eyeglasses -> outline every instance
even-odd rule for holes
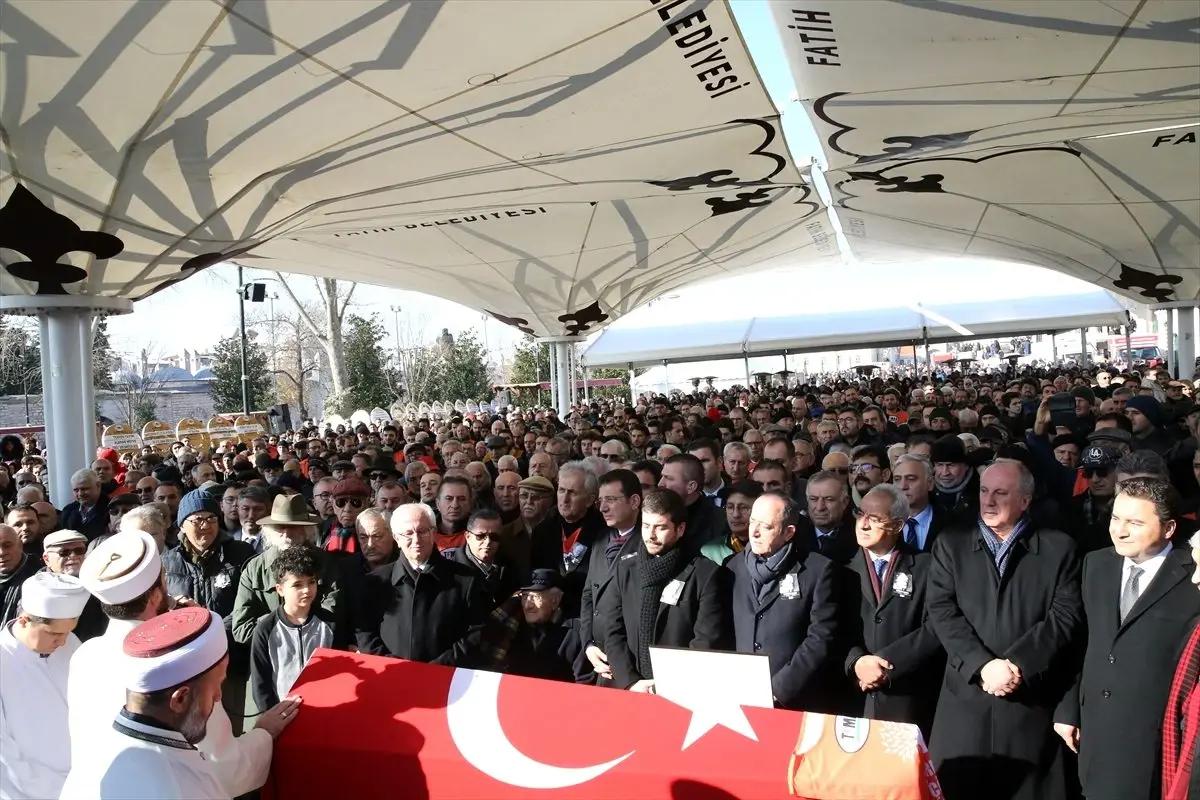
[[[115,506],[110,506],[108,510],[108,515],[111,517],[119,516],[125,514],[127,511],[136,506],[122,505]]]
[[[80,545],[73,547],[65,547],[53,548],[49,551],[57,555],[61,558],[65,558],[73,555],[82,557],[86,556],[86,545]]]
[[[198,515],[194,515],[187,518],[185,521],[193,524],[197,527],[208,527],[215,526],[218,522],[217,516],[207,515],[202,516]]]
[[[851,470],[857,473],[867,473],[867,474],[880,468],[876,465],[871,463],[862,463],[860,464],[856,464],[851,467]]]
[[[1085,478],[1090,479],[1093,477],[1106,478],[1112,473],[1112,468],[1085,468],[1082,470]]]
[[[325,500],[330,498],[334,495],[332,491],[323,492],[314,494],[314,499],[318,499]]]
[[[469,532],[469,534],[475,541],[480,543],[487,542],[494,542],[499,543],[502,539],[502,533],[485,533]]]
[[[343,497],[335,499],[334,503],[337,508],[343,508],[349,505],[354,508],[362,508],[365,503],[365,499],[358,497]]]

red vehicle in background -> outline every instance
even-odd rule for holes
[[[1158,334],[1143,334],[1130,336],[1129,346],[1132,353],[1132,368],[1154,368],[1166,365]],[[1111,362],[1124,366],[1128,364],[1129,360],[1126,353],[1126,338],[1122,336],[1109,337],[1108,344]]]

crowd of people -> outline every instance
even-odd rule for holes
[[[654,645],[767,655],[775,703],[783,708],[913,723],[923,730],[947,798],[1151,800],[1200,797],[1192,777],[1200,727],[1200,592],[1192,584],[1200,486],[1200,410],[1186,381],[1072,366],[1013,375],[955,373],[932,380],[834,377],[797,386],[576,403],[564,420],[548,408],[332,429],[315,424],[242,444],[174,442],[167,453],[103,451],[71,476],[71,498],[49,496],[37,441],[4,442],[0,481],[0,797],[237,797],[264,784],[274,739],[303,708],[292,687],[313,651],[321,647],[654,693]]]

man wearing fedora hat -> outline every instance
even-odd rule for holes
[[[274,562],[280,553],[292,546],[316,546],[317,518],[311,513],[302,495],[281,495],[274,500],[270,516],[258,520],[270,545],[263,552],[246,562],[241,574],[232,617],[233,636],[237,642],[249,643],[258,619],[274,611],[279,604],[279,596],[275,589]],[[334,555],[321,552],[315,556],[321,607],[338,619],[340,600],[337,563]]]

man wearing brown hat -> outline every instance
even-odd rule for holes
[[[518,485],[520,516],[505,527],[501,553],[515,566],[519,574],[527,574],[530,564],[530,550],[532,533],[535,527],[548,517],[555,506],[555,486],[547,479],[540,476],[534,476],[521,480]]]
[[[338,481],[333,490],[334,520],[327,535],[319,545],[328,552],[352,555],[359,553],[355,523],[359,514],[370,505],[371,489],[361,480],[354,476]]]
[[[283,551],[296,546],[315,547],[318,521],[311,513],[302,495],[280,495],[274,499],[270,515],[257,521],[269,546],[260,554],[246,562],[240,575],[238,589],[231,619],[233,637],[236,642],[249,646],[257,623],[262,617],[275,612],[280,603],[280,596],[276,590],[275,562]],[[336,632],[347,624],[337,555],[314,549],[313,557],[317,572],[318,602],[332,621]],[[260,714],[251,691],[245,691],[245,718],[249,720]],[[237,677],[249,679],[248,672]]]

